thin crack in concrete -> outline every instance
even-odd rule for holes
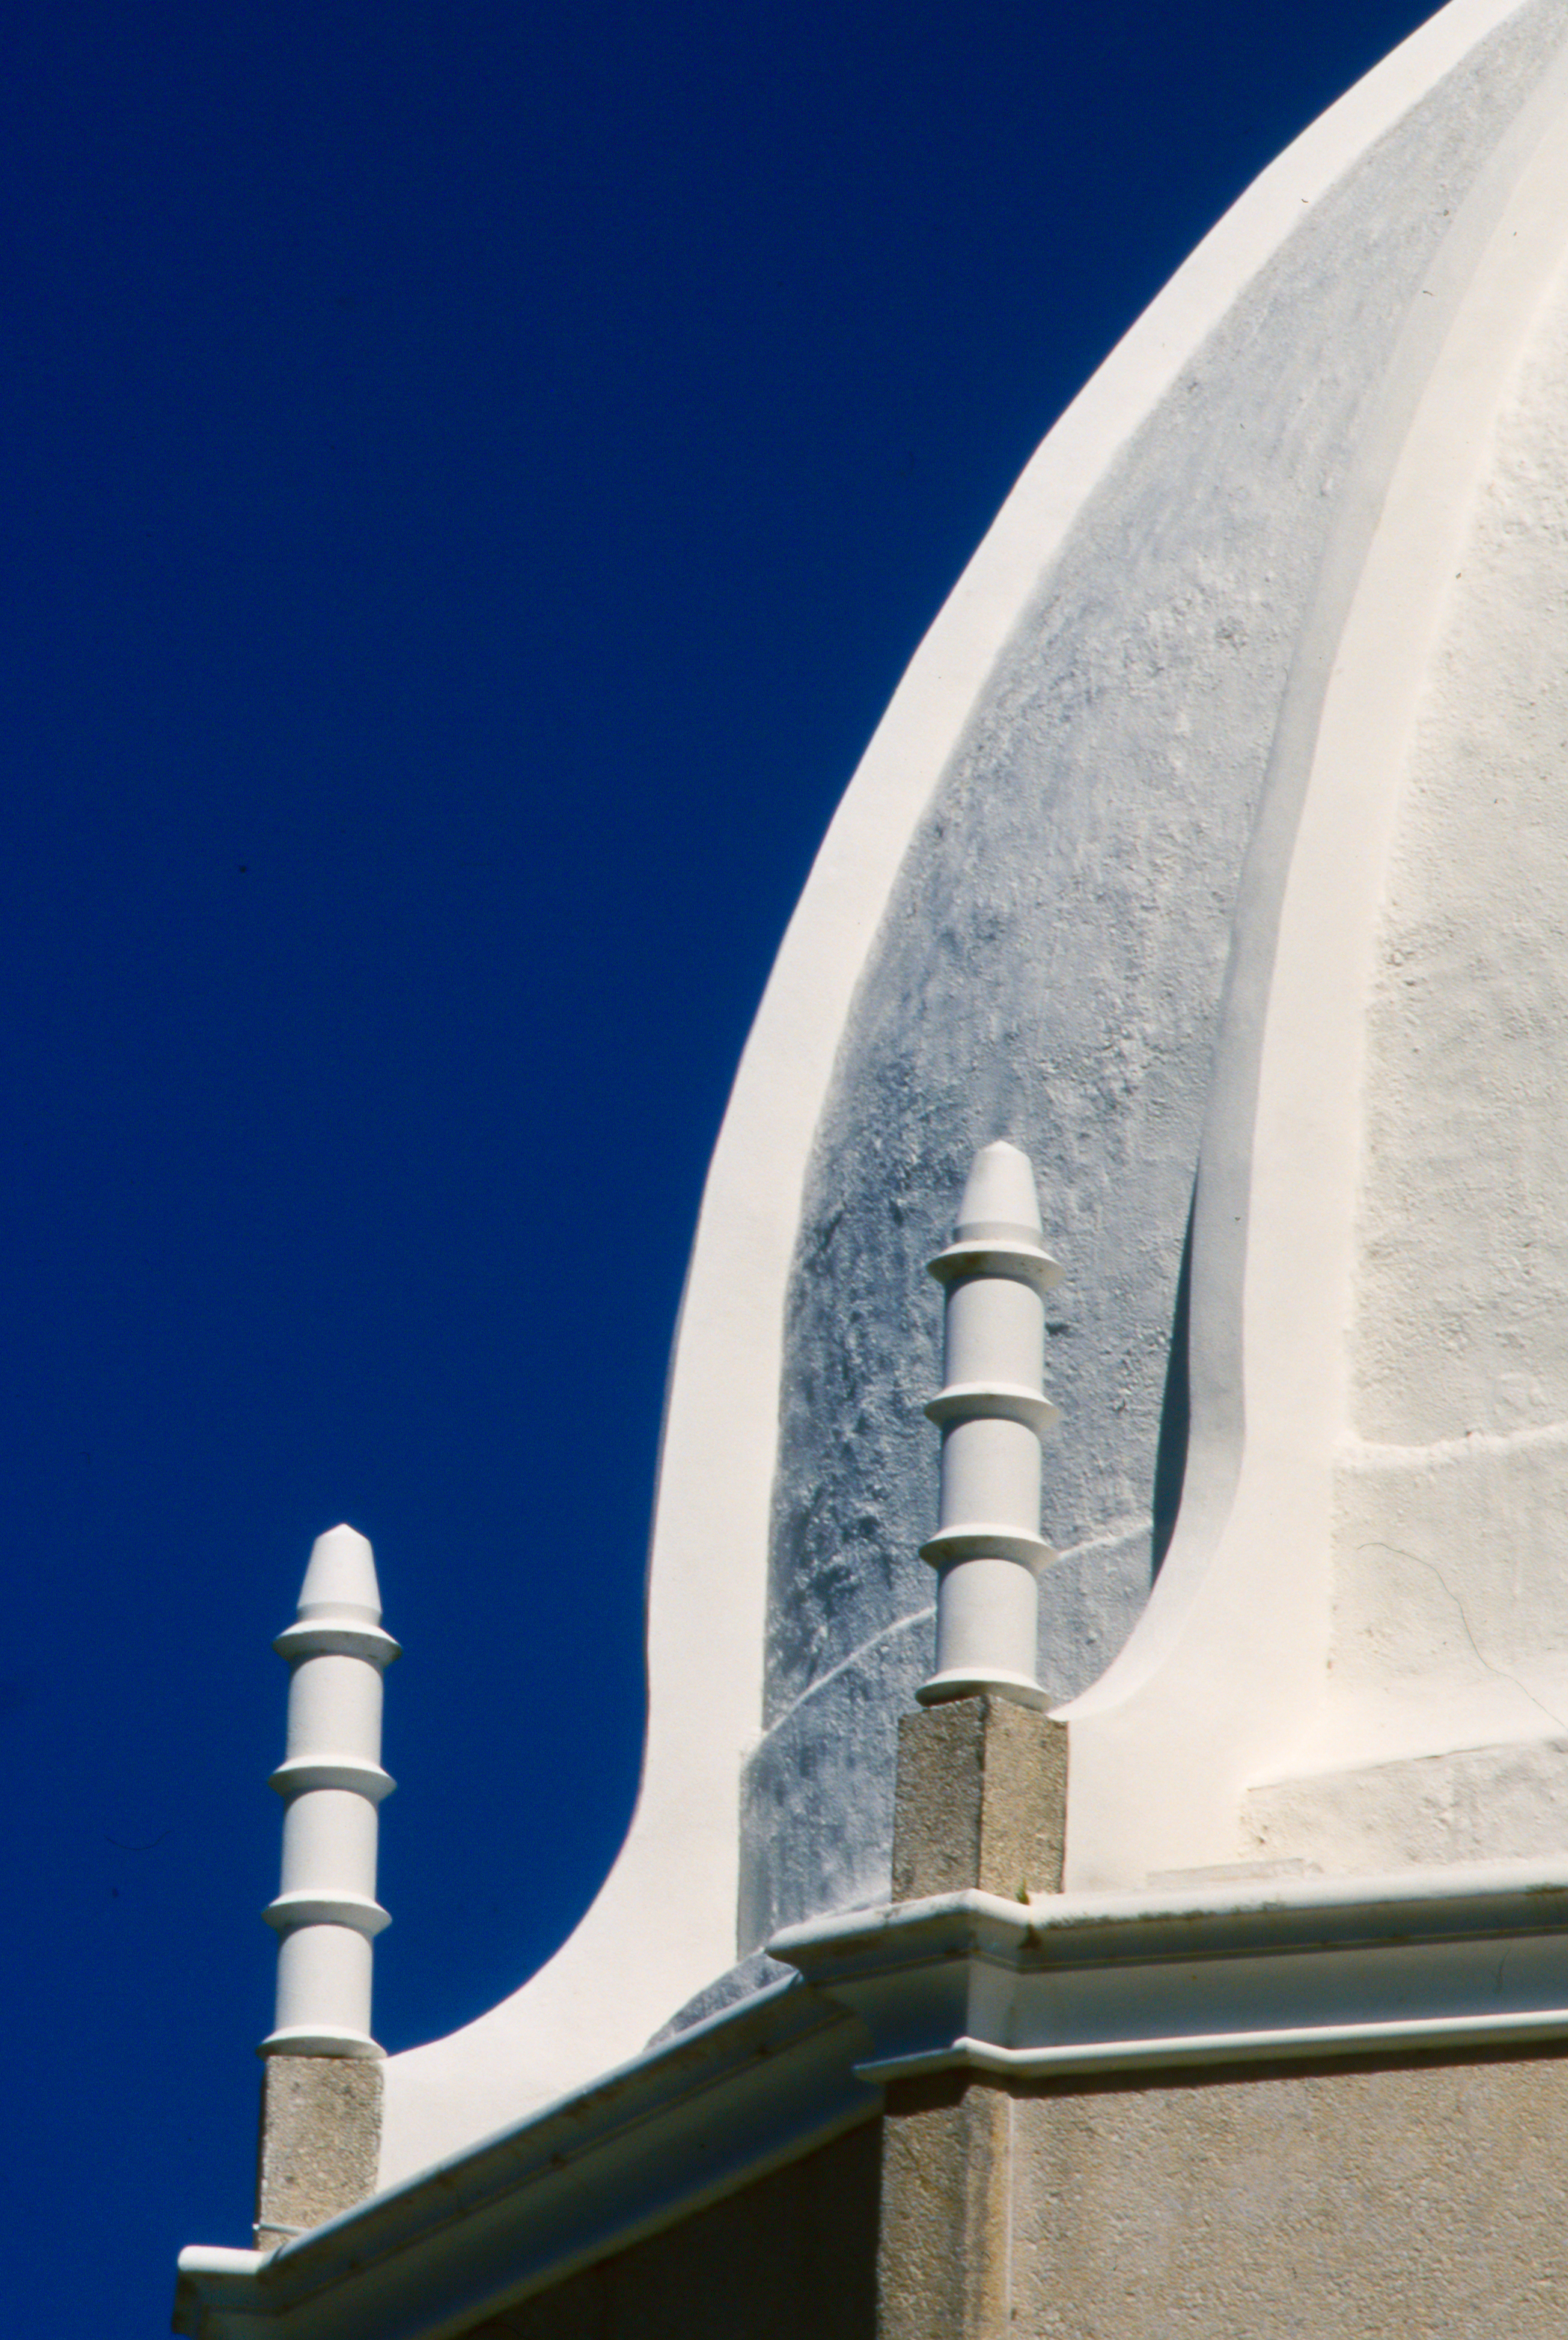
[[[1555,1712],[1520,1679],[1487,1658],[1480,1649],[1464,1604],[1437,1565],[1424,1557],[1379,1540],[1371,1540],[1356,1546],[1358,1553],[1378,1549],[1429,1571],[1452,1603],[1476,1661],[1483,1671],[1513,1686],[1561,1730],[1568,1730],[1568,1719]]]

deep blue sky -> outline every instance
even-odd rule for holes
[[[314,1532],[345,1515],[372,1536],[402,1661],[392,1675],[377,2030],[393,2049],[454,2026],[516,1984],[563,1937],[609,1864],[631,1808],[641,1731],[640,1584],[665,1357],[708,1151],[769,959],[835,802],[918,640],[1046,428],[1210,223],[1281,144],[1428,12],[1421,0],[1263,10],[1253,0],[893,7],[578,5],[21,0],[4,49],[6,847],[1,858],[8,1632],[0,1667],[6,1797],[5,2296],[12,2329],[86,2335],[164,2330],[179,2243],[247,2241],[258,2038],[269,2026],[279,1808],[263,1783],[281,1754],[285,1671],[273,1655]]]

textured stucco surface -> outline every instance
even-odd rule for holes
[[[901,2083],[889,2090],[883,2131],[882,2210],[878,2257],[878,2340],[1000,2340],[1016,2329],[1010,2319],[1011,2138],[1013,2110],[1010,2098],[999,2089],[968,2083],[968,2076],[943,2074],[932,2080]]]
[[[1553,2058],[1375,2068],[1345,2066],[1162,2087],[1017,2097],[1011,2110],[1012,2196],[1007,2288],[1011,2316],[992,2329],[1049,2340],[1555,2340],[1568,2320],[1568,2064]]]
[[[1558,278],[1499,415],[1404,782],[1372,1017],[1355,1348],[1356,1429],[1365,1439],[1406,1446],[1568,1424],[1568,1094],[1560,1062],[1568,1006],[1568,280]]]
[[[911,850],[860,987],[809,1172],[789,1311],[771,1562],[767,1733],[748,1770],[740,1902],[742,1950],[799,1917],[884,1897],[889,1879],[896,1718],[928,1664],[931,1576],[916,1553],[935,1516],[937,1442],[919,1409],[938,1383],[940,1298],[923,1264],[945,1239],[971,1150],[997,1135],[1022,1145],[1039,1168],[1047,1235],[1068,1270],[1050,1305],[1047,1377],[1065,1415],[1047,1451],[1047,1530],[1067,1557],[1043,1582],[1040,1678],[1069,1696],[1103,1671],[1135,1621],[1151,1581],[1151,1505],[1173,1312],[1236,887],[1293,653],[1358,431],[1444,229],[1565,22],[1560,0],[1515,17],[1315,207],[1209,342],[1093,500],[1006,655]]]
[[[1559,1065],[1568,1000],[1568,276],[1561,276],[1543,306],[1495,423],[1404,777],[1370,1014],[1352,1335],[1352,1430],[1337,1470],[1333,1668],[1323,1723],[1296,1778],[1259,1788],[1249,1800],[1250,1831],[1258,1846],[1350,1868],[1563,1850],[1568,1833],[1568,1092]]]
[[[375,2190],[385,2068],[380,2057],[272,2056],[263,2064],[258,2161],[256,2225],[258,2247],[269,2247],[294,2233],[311,2228],[366,2199]]]
[[[972,1697],[908,1712],[899,1718],[896,1807],[892,1859],[892,1897],[905,1900],[973,1889],[1016,1899],[1060,1891],[1066,1828],[1068,1738],[1066,1726],[999,1698]]]

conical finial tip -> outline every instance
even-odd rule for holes
[[[1034,1168],[1027,1155],[1007,1140],[998,1140],[981,1147],[974,1156],[958,1210],[957,1230],[961,1237],[968,1230],[987,1231],[1008,1225],[1039,1233],[1042,1226]]]
[[[368,1539],[345,1522],[315,1538],[300,1595],[299,1610],[302,1616],[327,1610],[369,1611],[378,1622],[382,1611],[372,1548]]]

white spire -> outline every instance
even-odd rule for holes
[[[261,2048],[263,2054],[375,2056],[382,2053],[371,2034],[372,1939],[391,1920],[375,1898],[379,1802],[395,1784],[380,1765],[382,1672],[400,1647],[381,1627],[381,1601],[371,1543],[343,1523],[315,1540],[302,1591],[297,1619],[273,1645],[291,1664],[286,1757],[270,1782],[286,1800],[280,1892],[264,1915],[280,1935],[275,2027]]]
[[[999,1140],[977,1153],[964,1192],[953,1240],[928,1269],[946,1287],[944,1389],[925,1409],[943,1432],[939,1526],[921,1553],[938,1572],[936,1674],[916,1693],[927,1704],[989,1691],[1037,1709],[1051,1703],[1037,1679],[1037,1572],[1057,1555],[1040,1535],[1040,1437],[1058,1411],[1043,1394],[1044,1293],[1060,1280],[1061,1269],[1045,1248],[1032,1165],[1017,1147]]]
[[[298,1614],[303,1620],[325,1613],[349,1611],[372,1624],[380,1624],[382,1608],[372,1548],[365,1537],[345,1523],[320,1535],[314,1542],[300,1596]]]
[[[974,1157],[959,1206],[955,1233],[959,1239],[1000,1232],[1021,1234],[1037,1250],[1043,1250],[1043,1231],[1033,1167],[1027,1155],[1007,1141],[999,1139],[979,1149]]]

